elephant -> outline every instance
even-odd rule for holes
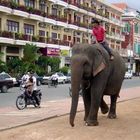
[[[99,44],[86,44],[78,43],[80,44],[76,44],[72,47],[71,68],[71,79],[72,97],[70,115],[69,121],[71,126],[73,127],[77,109],[79,96],[79,92],[80,88],[82,88],[83,96],[83,100],[85,113],[84,118],[85,124],[88,126],[96,126],[99,124],[97,119],[98,117],[98,113],[99,107],[101,108],[101,112],[104,114],[108,113],[108,118],[113,119],[117,118],[116,111],[116,106],[117,98],[119,95],[120,90],[124,79],[125,71],[125,64],[123,59],[119,54],[118,52],[112,49],[112,52],[114,56],[114,60],[111,61],[108,53],[104,48],[104,47]],[[109,95],[111,100],[110,109],[103,99],[104,95]]]

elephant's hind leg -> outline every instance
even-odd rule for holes
[[[117,117],[116,112],[116,103],[118,95],[119,94],[115,95],[112,95],[111,97],[111,101],[110,110],[108,116],[108,118],[113,119],[115,119]]]
[[[105,102],[102,96],[101,105],[100,103],[101,111],[103,114],[104,114],[108,113],[109,109],[107,104]]]

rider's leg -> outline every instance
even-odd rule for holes
[[[32,96],[35,100],[37,105],[40,106],[40,103],[36,95],[36,91],[37,92],[35,89],[32,93]]]
[[[109,47],[108,43],[105,41],[101,43],[100,43],[107,51],[110,56],[111,60],[115,58],[114,57],[110,48]]]

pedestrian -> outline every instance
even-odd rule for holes
[[[95,40],[95,42],[101,44],[106,50],[110,56],[110,60],[113,60],[114,58],[114,57],[111,50],[108,45],[108,44],[105,39],[105,31],[104,27],[100,25],[100,22],[96,19],[92,19],[93,29],[92,30],[92,34]]]

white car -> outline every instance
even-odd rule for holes
[[[52,76],[55,75],[57,77],[58,81],[58,83],[63,83],[63,84],[67,82],[68,80],[68,79],[63,73],[59,72],[56,73],[55,72]],[[49,83],[48,82],[49,79],[50,81],[51,76],[47,76],[44,76],[43,79],[42,83],[45,84]]]
[[[132,72],[128,72],[128,70],[125,74],[124,78],[127,79],[131,79],[133,75]]]
[[[67,78],[63,73],[58,72],[52,75],[55,75],[57,77],[58,81],[58,83],[63,83],[63,84],[67,82],[68,79]]]

